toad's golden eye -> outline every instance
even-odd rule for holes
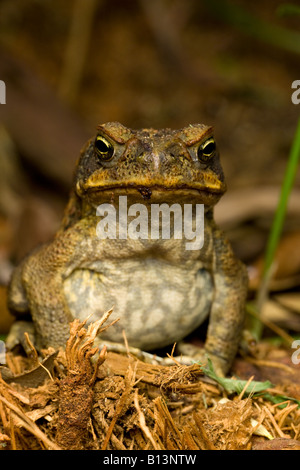
[[[199,146],[197,153],[198,157],[201,162],[206,163],[212,158],[215,153],[216,149],[216,144],[214,138],[208,138],[204,143]]]
[[[97,136],[95,142],[95,147],[97,155],[104,161],[108,161],[112,159],[114,153],[114,149],[112,144],[105,139],[105,138],[101,136]]]

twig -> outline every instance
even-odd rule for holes
[[[298,409],[298,404],[293,404],[288,407],[280,411],[277,415],[277,419],[279,419],[279,420],[278,424],[280,428],[282,428],[285,420],[288,415],[290,412],[296,410],[294,409]],[[279,418],[280,416],[280,420]]]
[[[136,366],[134,372],[130,367],[128,371],[128,375],[127,379],[125,376],[125,381],[126,387],[118,402],[116,406],[115,413],[109,427],[102,446],[101,450],[106,450],[108,444],[112,434],[114,427],[126,404],[132,390],[132,387],[135,380],[135,378]]]
[[[31,341],[29,336],[27,332],[24,332],[25,339],[27,343],[28,347],[31,352],[32,359],[33,359],[36,365],[36,366],[41,365],[38,356],[38,354],[32,342]]]
[[[275,429],[280,437],[286,437],[284,433],[282,432],[277,423],[274,417],[271,412],[267,406],[266,407],[265,405],[264,410],[272,423]]]
[[[246,360],[246,361],[258,366],[262,366],[281,369],[291,374],[295,374],[299,372],[298,371],[287,365],[279,362],[265,360],[261,360],[248,357],[244,359]]]
[[[155,441],[147,425],[146,424],[145,417],[140,408],[138,400],[138,390],[135,390],[134,401],[135,406],[138,413],[139,418],[140,426],[147,439],[149,439],[155,451],[156,450],[161,450],[160,448]]]
[[[16,450],[17,449],[16,442],[14,426],[12,412],[11,410],[9,415],[10,427],[10,432],[11,444],[11,448],[12,450]]]
[[[253,381],[254,377],[255,376],[251,376],[246,383],[243,389],[240,394],[239,393],[238,399],[241,400],[250,383]],[[251,396],[251,393],[250,394]]]
[[[208,436],[206,432],[205,428],[202,422],[198,413],[194,412],[193,415],[194,420],[197,427],[198,432],[200,437],[205,449],[210,450],[216,450],[216,449],[215,445],[211,441]]]
[[[22,426],[27,430],[34,435],[44,443],[47,448],[54,450],[60,450],[62,449],[53,442],[40,430],[36,424],[32,421],[19,409],[3,397],[0,396],[0,400],[20,418],[22,422]]]

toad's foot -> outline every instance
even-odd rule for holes
[[[186,361],[189,360],[189,363],[198,363],[203,366],[207,365],[209,359],[212,361],[213,367],[216,374],[221,377],[224,377],[225,373],[228,369],[228,365],[226,360],[216,355],[209,352],[204,348],[199,347],[195,345],[182,341],[178,343],[177,352],[180,352],[182,355],[182,361],[179,362],[186,364]]]
[[[30,341],[34,346],[36,342],[35,339],[35,328],[33,322],[29,321],[20,320],[13,323],[11,327],[5,342],[7,350],[13,350],[17,345],[21,345],[27,355],[32,352],[32,348],[28,342],[27,337],[26,339],[25,333],[27,333]]]

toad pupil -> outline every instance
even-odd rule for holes
[[[99,156],[104,160],[109,160],[112,158],[114,150],[112,145],[102,137],[98,136],[96,139],[95,144],[96,151]]]
[[[216,149],[216,145],[214,139],[210,139],[208,140],[198,148],[198,152],[197,153],[199,160],[203,162],[207,162],[213,155]]]

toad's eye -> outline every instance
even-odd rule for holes
[[[215,153],[216,149],[216,144],[214,139],[212,138],[208,138],[204,143],[199,146],[197,153],[198,157],[201,162],[206,163],[212,158]]]
[[[104,137],[100,136],[97,136],[95,142],[95,147],[97,155],[104,161],[108,161],[112,159],[114,153],[114,149],[111,143],[107,141]]]

